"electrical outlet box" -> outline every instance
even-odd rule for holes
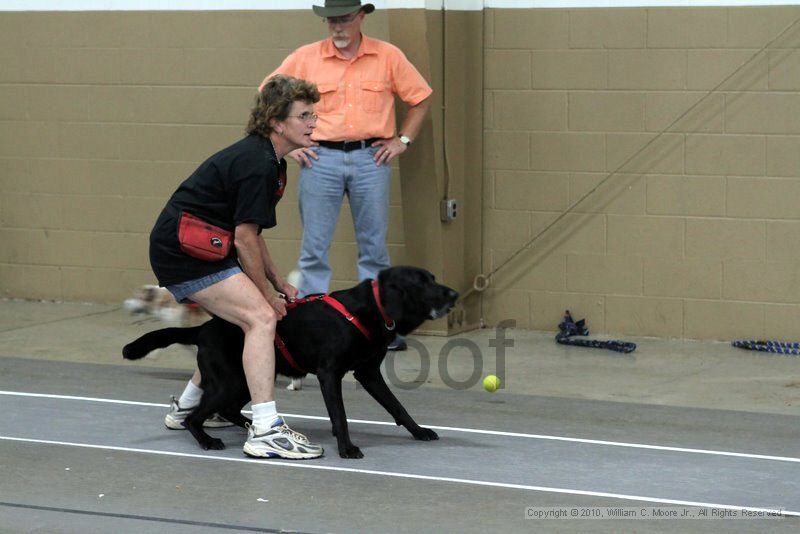
[[[457,213],[457,201],[454,199],[443,199],[440,204],[440,217],[442,222],[448,222],[456,219]]]

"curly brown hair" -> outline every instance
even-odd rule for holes
[[[317,103],[320,99],[320,95],[315,84],[304,80],[285,75],[276,75],[269,79],[257,95],[246,129],[246,134],[257,134],[267,137],[272,130],[270,122],[273,118],[282,121],[288,117],[292,105],[296,100],[308,103]]]

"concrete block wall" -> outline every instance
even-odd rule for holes
[[[514,318],[521,327],[553,331],[565,308],[587,319],[592,331],[619,334],[718,339],[757,337],[796,339],[794,320],[800,317],[800,261],[795,252],[800,241],[800,213],[796,207],[800,191],[800,24],[795,25],[763,53],[755,54],[800,15],[800,7],[573,9],[491,9],[485,17],[484,254],[485,272],[496,268],[584,195],[597,188],[529,248],[497,272],[483,302],[488,323]],[[737,69],[737,73],[709,96],[710,91]]]
[[[481,227],[463,245],[482,254],[484,273],[496,268],[571,206],[571,211],[542,235],[535,245],[498,271],[480,302],[487,325],[514,318],[520,327],[553,331],[565,308],[586,319],[594,333],[721,339],[756,337],[792,339],[800,314],[800,268],[795,251],[800,242],[800,223],[795,205],[800,182],[800,30],[795,26],[763,54],[749,58],[800,15],[799,7],[488,9],[483,10],[483,206]],[[170,193],[204,158],[241,136],[256,85],[294,47],[325,35],[325,26],[305,11],[216,12],[0,12],[0,223],[5,241],[0,250],[0,296],[119,302],[140,284],[153,282],[146,255],[149,228]],[[288,272],[297,256],[301,232],[296,206],[296,168],[291,166],[288,194],[279,207],[279,225],[268,237],[277,262]],[[345,206],[331,254],[338,288],[355,282],[355,243]],[[402,204],[399,172],[395,169],[389,242],[395,263],[405,261],[404,218],[416,208]],[[365,28],[370,35],[390,39],[390,15],[380,10],[368,18]],[[746,65],[710,96],[706,94],[746,61]]]
[[[45,299],[120,302],[140,285],[154,282],[147,255],[149,230],[170,194],[206,158],[242,136],[257,85],[293,48],[327,35],[327,27],[308,10],[247,12],[0,12],[0,223],[6,244],[0,248],[0,296]],[[291,163],[288,192],[279,206],[279,225],[266,236],[277,263],[286,273],[295,266],[301,230],[297,206],[297,167]],[[335,273],[334,288],[350,286],[356,279],[356,249],[349,209],[345,206],[330,255]],[[390,252],[396,261],[402,261],[404,249],[399,174],[395,168],[391,203]],[[388,38],[387,13],[378,12],[369,17],[364,27],[373,37]]]

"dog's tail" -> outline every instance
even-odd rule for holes
[[[125,345],[122,351],[124,359],[134,360],[141,359],[154,350],[164,348],[176,343],[187,345],[196,345],[201,325],[200,326],[183,328],[177,327],[166,328],[150,332]]]

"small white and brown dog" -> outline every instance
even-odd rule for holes
[[[156,285],[144,285],[135,292],[133,297],[125,300],[123,306],[133,314],[144,314],[154,316],[166,323],[177,326],[195,326],[205,322],[211,318],[201,307],[195,304],[179,304],[167,289]]]
[[[133,297],[125,300],[122,306],[133,314],[143,314],[153,316],[170,325],[186,327],[199,325],[211,319],[210,315],[197,304],[179,304],[167,289],[156,285],[147,284],[136,290]],[[293,378],[287,388],[289,390],[302,390],[302,378]],[[148,357],[155,357],[155,352]]]

